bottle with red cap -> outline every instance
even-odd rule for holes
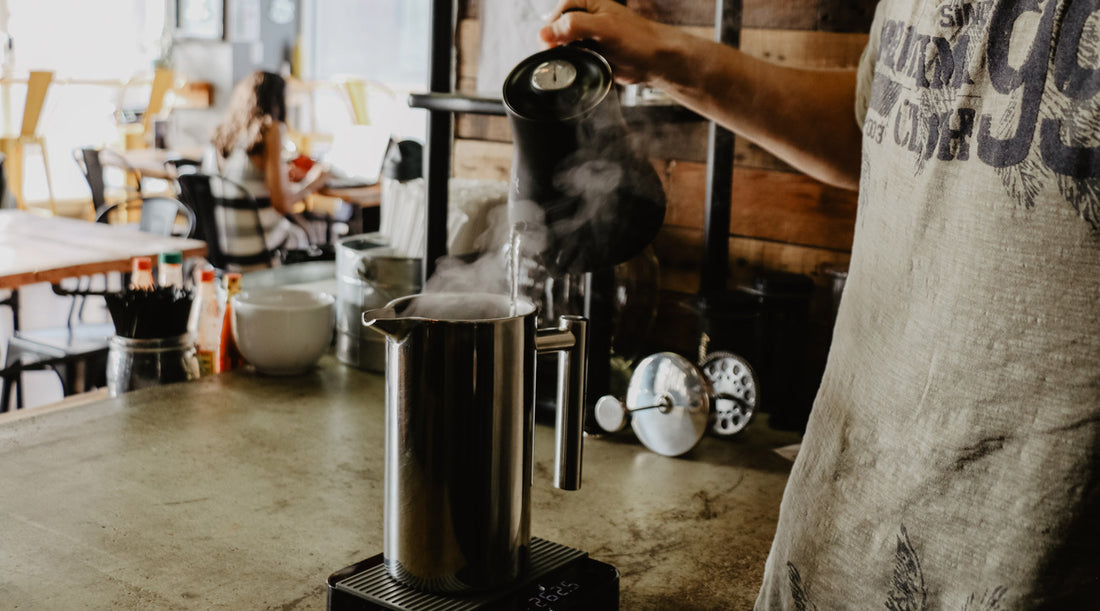
[[[209,375],[217,372],[221,320],[215,283],[215,269],[209,268],[201,270],[197,291],[188,322],[188,331],[194,342],[201,376]]]
[[[231,298],[240,291],[241,277],[240,273],[231,272],[224,275],[226,294],[226,299],[223,312],[221,331],[221,340],[219,346],[219,358],[218,371],[223,372],[241,367],[245,364],[245,360],[238,348],[232,334],[232,307]]]
[[[152,271],[153,266],[151,257],[133,257],[131,264],[131,268],[130,289],[139,290],[151,290],[155,288],[155,284]]]

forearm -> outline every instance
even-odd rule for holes
[[[295,204],[303,200],[323,186],[325,176],[320,166],[316,166],[298,183],[290,182],[288,171],[279,153],[282,149],[282,127],[273,124],[265,135],[265,157],[263,161],[265,180],[269,191],[272,207],[284,215],[292,213]]]
[[[709,40],[684,34],[668,38],[655,54],[653,67],[648,80],[682,104],[761,146],[801,171],[826,183],[855,190],[859,181],[861,134],[854,116],[855,70],[815,70],[786,67],[763,61]]]

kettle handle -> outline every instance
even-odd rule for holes
[[[535,341],[537,353],[559,351],[556,411],[555,487],[564,490],[579,490],[581,483],[581,476],[583,444],[584,406],[586,391],[586,375],[588,355],[587,340],[587,319],[581,316],[568,315],[560,317],[559,328],[537,329]]]

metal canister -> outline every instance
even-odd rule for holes
[[[336,307],[337,311],[335,354],[342,363],[364,370],[382,373],[385,369],[385,341],[383,337],[363,327],[362,312],[383,306],[391,300],[419,292],[421,284],[421,259],[394,256],[384,237],[379,232],[348,237],[338,242],[336,249],[336,271],[338,286]]]
[[[197,379],[200,375],[196,352],[188,334],[164,338],[136,339],[114,336],[109,341],[106,376],[109,395],[113,397],[132,390],[163,384]]]

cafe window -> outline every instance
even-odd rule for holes
[[[379,86],[370,92],[372,122],[382,123],[398,136],[424,139],[425,113],[407,107],[407,93],[427,90],[430,2],[425,0],[306,0],[303,4],[302,36],[305,72],[312,80],[335,81],[345,78],[363,78]],[[319,132],[340,127],[324,121],[338,122],[346,113],[341,99],[320,93],[316,99]]]
[[[60,200],[87,197],[87,186],[72,157],[72,149],[82,146],[103,144],[117,140],[116,112],[147,98],[154,63],[163,52],[162,41],[167,3],[147,0],[8,0],[0,3],[0,29],[10,36],[11,48],[3,57],[5,84],[0,88],[1,120],[4,133],[17,132],[21,123],[26,74],[34,69],[55,72],[39,122],[38,131],[46,137],[54,194]],[[45,201],[47,194],[44,170],[35,150],[25,161],[25,194],[30,201]]]

